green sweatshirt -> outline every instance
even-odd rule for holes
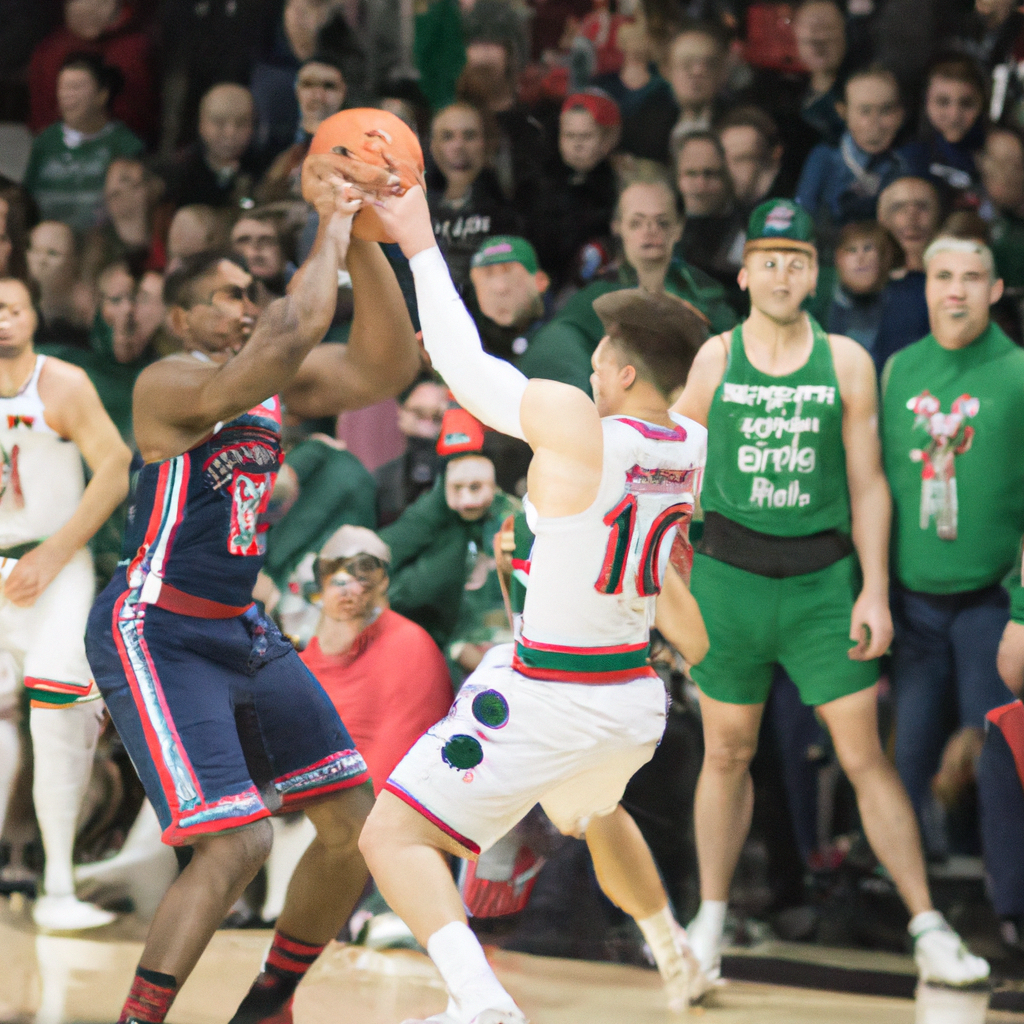
[[[116,157],[137,155],[144,150],[143,142],[119,121],[109,121],[98,134],[73,146],[68,145],[63,125],[58,122],[45,129],[33,142],[23,184],[32,194],[39,207],[41,219],[63,221],[79,232],[84,232],[95,225],[103,206],[103,189],[108,166]]]
[[[894,504],[892,559],[896,579],[910,590],[945,595],[1000,584],[1014,562],[1024,527],[1024,352],[996,325],[992,324],[968,347],[952,351],[942,348],[931,334],[892,356],[884,370],[881,412],[883,456]]]
[[[517,365],[527,377],[556,380],[575,385],[590,394],[591,357],[604,333],[600,319],[593,308],[593,301],[602,294],[637,286],[637,277],[632,267],[623,262],[618,281],[600,281],[587,286],[570,299],[556,317],[537,332]],[[718,333],[732,328],[740,319],[726,300],[724,288],[706,274],[677,258],[670,264],[665,281],[666,291],[690,302],[710,319],[710,332]]]
[[[267,534],[267,546],[264,570],[282,592],[287,587],[292,573],[309,552],[318,552],[334,532],[344,525],[351,524],[374,529],[376,525],[376,487],[373,477],[350,451],[340,449],[314,436],[301,442],[286,455],[284,462],[295,471],[299,481],[299,493],[294,504],[280,520],[272,525]]]
[[[506,516],[517,509],[516,501],[499,490],[487,515],[478,522],[466,522],[446,504],[443,473],[431,489],[422,495],[393,523],[378,532],[391,549],[389,598],[392,608],[425,628],[444,651],[457,633],[466,634],[472,631],[474,624],[462,614],[464,610],[483,616],[480,599],[500,607],[502,600],[496,581],[488,580],[483,592],[467,597],[466,584],[479,552],[493,553],[493,540]]]

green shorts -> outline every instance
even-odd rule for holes
[[[751,573],[698,553],[694,560],[691,588],[703,615],[711,646],[704,660],[690,671],[693,679],[702,692],[713,699],[732,704],[761,704],[767,700],[775,664],[781,665],[796,684],[805,705],[817,706],[872,686],[878,679],[878,660],[863,662],[848,658],[851,612],[859,584],[859,567],[853,554],[822,570],[779,580]]]

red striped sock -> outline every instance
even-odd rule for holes
[[[290,1005],[297,985],[325,947],[325,943],[313,945],[293,939],[279,931],[275,931],[272,945],[265,959],[263,968],[232,1020],[230,1024],[290,1024],[291,1018]]]
[[[122,1010],[118,1024],[124,1024],[131,1019],[147,1024],[162,1024],[177,993],[178,985],[174,976],[138,967],[130,992]]]
[[[290,938],[279,931],[275,931],[272,944],[265,959],[264,970],[273,973],[283,975],[289,980],[292,975],[297,983],[322,952],[326,944],[313,945]]]

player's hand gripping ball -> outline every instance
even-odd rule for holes
[[[345,178],[372,199],[403,192],[417,183],[422,184],[424,165],[422,150],[415,134],[401,119],[387,111],[370,108],[356,108],[342,111],[326,119],[315,132],[309,151],[310,155],[333,154],[340,158],[338,168]],[[361,239],[382,242],[393,242],[371,204],[367,202],[354,217],[351,235]],[[398,176],[398,186],[390,181],[390,175]]]

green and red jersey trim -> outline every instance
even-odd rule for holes
[[[523,638],[517,642],[513,659],[513,669],[528,678],[590,684],[617,683],[655,674],[648,662],[649,642],[602,647],[578,647],[539,643]]]

